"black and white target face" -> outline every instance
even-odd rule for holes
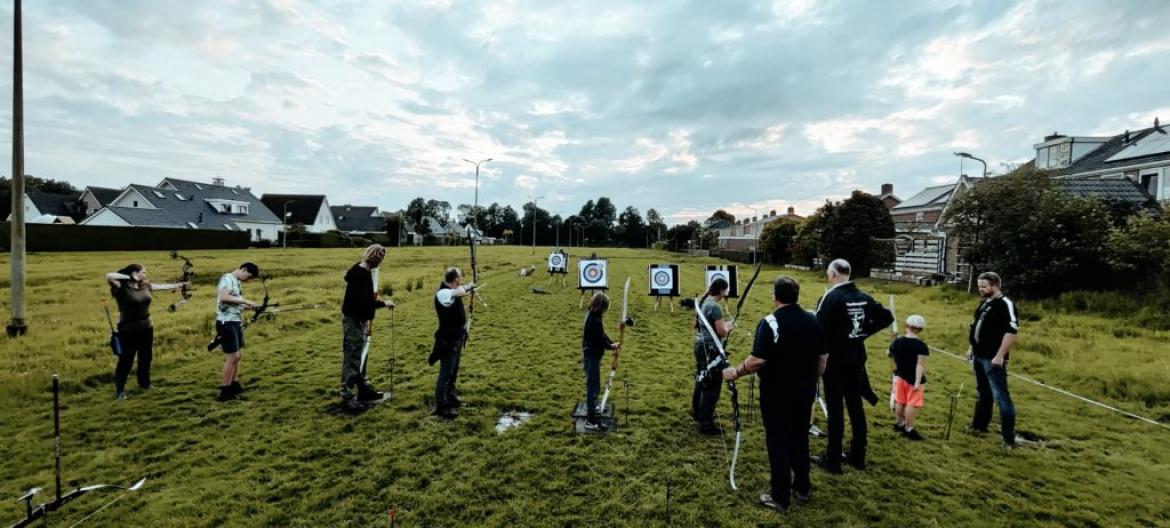
[[[605,262],[599,260],[595,261],[585,261],[581,263],[580,273],[581,285],[582,288],[604,288],[606,285],[606,275]]]
[[[729,285],[730,281],[729,275],[727,271],[720,270],[716,271],[712,271],[708,272],[708,278],[707,283],[708,287],[717,280],[721,279]]]
[[[656,269],[651,272],[651,279],[654,289],[672,289],[673,277],[670,269]]]
[[[549,267],[555,269],[560,269],[565,267],[565,261],[564,256],[559,253],[554,253],[549,256]]]

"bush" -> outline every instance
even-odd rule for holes
[[[244,249],[249,246],[250,234],[246,232],[219,230],[79,225],[46,224],[26,224],[26,250],[31,252],[74,251],[116,251],[210,249]],[[0,224],[0,243],[7,252],[10,238],[11,225],[6,222]]]
[[[759,250],[764,255],[763,259],[770,264],[779,265],[788,264],[794,260],[793,246],[801,223],[789,218],[778,218],[765,225],[760,235]]]

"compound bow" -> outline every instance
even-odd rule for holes
[[[194,266],[190,259],[179,254],[178,250],[171,250],[170,255],[171,259],[183,259],[183,263],[181,275],[178,281],[181,285],[179,294],[181,299],[169,305],[168,309],[171,313],[177,311],[179,307],[187,303],[191,298],[193,294],[189,292],[195,289],[190,286],[190,282],[194,279],[195,273],[193,269]]]

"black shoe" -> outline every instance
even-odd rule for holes
[[[342,403],[342,407],[346,412],[357,413],[367,410],[368,408],[364,403],[351,397],[347,398],[343,396]]]
[[[357,398],[362,401],[376,401],[380,400],[384,397],[384,393],[377,391],[370,385],[363,385],[359,387]]]
[[[584,429],[586,432],[597,433],[606,431],[606,427],[602,424],[598,422],[593,422],[587,421],[584,426]]]
[[[440,407],[435,410],[434,415],[447,420],[454,420],[458,415],[454,408],[447,407]]]
[[[698,429],[699,434],[706,435],[719,435],[721,432],[719,428],[713,424],[699,424]]]
[[[987,434],[989,431],[985,428],[978,428],[969,425],[966,429],[966,432],[971,435],[979,436]]]
[[[822,456],[820,457],[812,457],[812,461],[815,466],[831,474],[842,474],[843,471],[839,462],[835,463],[829,461],[828,457]]]
[[[811,499],[811,490],[803,492],[793,490],[792,494],[799,502],[804,503],[808,503]]]
[[[847,449],[842,452],[843,457],[848,464],[854,468],[862,471],[866,469],[866,464],[864,459],[864,455],[858,456],[854,456],[850,449]]]
[[[917,441],[926,440],[916,429],[909,429],[904,431],[903,435],[910,440]]]
[[[236,394],[230,386],[221,386],[219,394],[216,399],[217,401],[224,402],[236,399]]]
[[[905,425],[897,423],[896,422],[893,426],[893,430],[897,433],[905,433],[906,431]]]
[[[463,403],[461,399],[460,399],[455,395],[453,394],[449,396],[449,403],[451,407],[457,409],[462,407]]]
[[[1017,446],[1016,442],[1001,441],[1001,446],[1000,444],[1001,449],[1007,451],[1014,450]]]
[[[229,387],[233,394],[238,396],[239,395],[246,391],[239,382],[238,380],[233,381]]]
[[[759,498],[759,503],[766,508],[772,509],[781,513],[786,513],[788,509],[788,505],[778,503],[768,494],[761,494]]]

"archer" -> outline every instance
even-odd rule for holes
[[[723,318],[723,311],[718,303],[728,295],[729,285],[726,280],[719,278],[713,281],[704,296],[696,305],[697,317],[704,317],[713,328],[715,335],[708,333],[696,320],[696,332],[694,342],[694,353],[696,369],[695,383],[692,395],[692,414],[701,434],[718,434],[721,430],[714,424],[714,414],[721,392],[721,381],[711,370],[710,365],[719,358],[715,339],[725,339],[733,325]]]
[[[383,399],[383,394],[375,389],[366,378],[366,361],[375,311],[380,308],[394,309],[394,302],[379,300],[375,277],[379,267],[386,255],[386,249],[377,243],[365,248],[361,260],[350,268],[344,277],[346,286],[342,308],[342,331],[343,337],[341,379],[341,394],[343,406],[351,411],[365,409],[365,403]],[[357,387],[356,402],[353,390]]]
[[[216,321],[216,340],[212,344],[221,344],[225,353],[218,401],[229,401],[239,396],[244,390],[239,381],[238,373],[244,342],[242,313],[246,309],[256,309],[258,305],[242,296],[242,284],[260,275],[258,265],[247,261],[237,269],[222,276],[217,286]]]
[[[432,352],[428,359],[429,366],[439,361],[440,367],[435,388],[435,414],[441,418],[454,419],[457,415],[457,410],[462,404],[456,393],[456,384],[462,351],[467,341],[470,321],[464,309],[462,298],[474,293],[476,286],[475,282],[466,285],[462,284],[463,273],[456,267],[446,269],[443,282],[439,285],[433,298],[439,326],[434,335],[435,340]]]
[[[110,287],[111,295],[115,300],[119,310],[119,319],[114,338],[120,346],[115,374],[116,400],[124,400],[126,396],[124,390],[127,379],[136,355],[138,359],[137,381],[140,388],[146,391],[152,387],[150,375],[153,353],[153,327],[149,311],[152,300],[152,292],[187,288],[190,283],[184,282],[169,284],[153,284],[147,280],[146,268],[141,264],[133,263],[115,272],[107,273],[105,279]]]

